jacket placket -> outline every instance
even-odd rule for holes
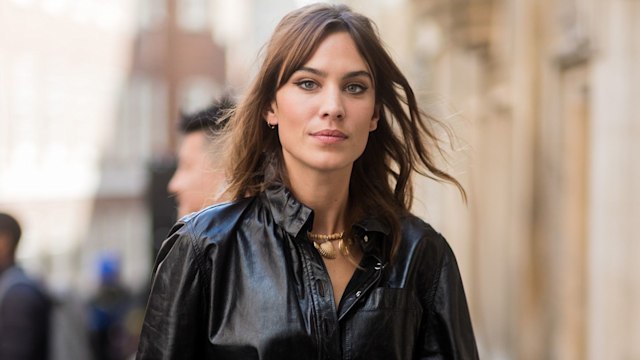
[[[316,340],[318,344],[318,359],[349,359],[348,340],[342,332],[340,322],[348,321],[348,315],[359,301],[363,300],[370,291],[380,281],[384,265],[380,259],[371,255],[367,255],[363,264],[366,272],[359,283],[350,288],[349,292],[344,294],[339,307],[335,305],[333,290],[329,276],[323,261],[319,254],[312,247],[310,242],[305,240],[297,242],[302,248],[303,262],[305,277],[312,300],[313,308],[312,314],[315,318],[310,322],[315,325]]]

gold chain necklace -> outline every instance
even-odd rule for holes
[[[315,247],[318,251],[322,257],[329,259],[335,259],[337,256],[334,245],[333,246],[332,241],[339,240],[338,247],[341,253],[345,256],[349,256],[350,253],[349,248],[350,244],[344,240],[344,231],[339,233],[327,234],[318,234],[310,232],[307,232],[308,238],[313,241]]]

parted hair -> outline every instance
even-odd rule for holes
[[[309,60],[319,45],[328,35],[338,32],[346,32],[351,36],[372,74],[375,91],[375,102],[379,113],[378,128],[369,134],[368,142],[363,153],[354,163],[349,186],[349,221],[356,221],[363,217],[374,216],[387,222],[391,230],[391,242],[386,246],[393,258],[400,241],[400,218],[409,212],[413,200],[412,175],[415,172],[436,180],[450,183],[457,187],[466,201],[466,194],[460,182],[436,165],[434,155],[443,153],[442,145],[434,131],[434,125],[447,126],[420,110],[412,88],[385,48],[372,21],[344,5],[312,4],[290,12],[279,22],[264,50],[264,58],[255,78],[244,97],[239,103],[229,123],[228,134],[229,147],[227,172],[230,195],[236,199],[257,194],[276,180],[288,185],[278,133],[266,125],[265,115],[278,90]]]

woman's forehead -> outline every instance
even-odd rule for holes
[[[278,78],[280,84],[288,80],[291,75],[305,67],[309,67],[309,65],[318,51],[330,41],[340,38],[343,40],[348,36],[348,38],[354,46],[359,58],[362,62],[365,69],[358,69],[368,71],[372,80],[376,79],[368,57],[364,54],[362,49],[352,34],[346,30],[328,31],[314,43],[303,44],[304,52],[298,52],[298,56],[290,56],[291,52],[296,50],[290,47],[288,53],[284,57],[283,62],[278,72],[279,74]]]

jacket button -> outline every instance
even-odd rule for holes
[[[368,235],[365,235],[363,239],[366,244],[369,240]]]

